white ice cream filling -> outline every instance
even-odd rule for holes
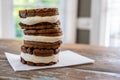
[[[43,16],[37,16],[24,18],[20,18],[20,22],[27,25],[31,25],[36,24],[42,22],[47,22],[54,23],[58,21],[59,20],[59,16],[57,15],[53,16],[47,16],[41,17]]]
[[[35,63],[44,63],[57,62],[59,58],[59,55],[58,54],[46,57],[37,56],[25,53],[21,52],[21,56],[25,61],[29,61]]]
[[[47,36],[36,36],[28,35],[24,35],[24,40],[31,41],[44,42],[55,42],[61,40],[62,40],[63,36],[64,35],[60,36],[51,37]]]

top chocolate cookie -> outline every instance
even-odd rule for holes
[[[19,16],[22,18],[30,17],[37,16],[50,16],[59,15],[58,8],[40,8],[38,9],[30,9],[20,10],[19,12]]]

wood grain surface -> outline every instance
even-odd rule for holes
[[[70,50],[87,57],[91,58],[95,60],[95,63],[93,64],[79,65],[70,67],[58,68],[50,69],[36,70],[28,71],[14,72],[10,65],[9,64],[4,54],[4,52],[10,52],[16,54],[20,54],[20,46],[22,45],[22,41],[18,40],[12,40],[4,39],[0,39],[0,80],[120,80],[120,49],[116,49],[103,47],[94,46],[90,45],[74,44],[63,44],[61,48],[61,50]]]

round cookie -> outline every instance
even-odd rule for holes
[[[24,44],[36,45],[43,46],[47,46],[45,47],[50,46],[58,45],[62,44],[62,41],[60,40],[56,42],[42,42],[30,41],[24,40]]]
[[[34,63],[29,61],[25,61],[22,57],[21,59],[21,61],[24,65],[25,64],[32,66],[49,66],[57,63],[58,62],[54,62],[44,63]]]
[[[47,46],[43,45],[39,46],[41,45],[36,45],[24,44],[25,47],[35,48],[44,49],[42,48],[47,49],[56,49],[60,47],[60,43],[59,45],[55,45],[49,46],[51,45]]]
[[[62,32],[61,28],[57,27],[56,28],[46,29],[39,29],[33,30],[35,29],[30,29],[24,30],[24,33],[27,34],[47,34],[54,33],[58,33]]]
[[[57,33],[53,33],[47,34],[41,34],[29,33],[30,34],[26,33],[25,34],[25,35],[29,35],[40,36],[52,36],[50,37],[55,36],[62,36],[64,34],[61,32]]]
[[[59,19],[56,23],[43,22],[36,24],[32,25],[28,25],[21,23],[19,23],[20,27],[23,29],[48,29],[56,27],[59,27],[60,23]]]
[[[60,49],[59,48],[57,49],[45,49],[33,48],[22,46],[21,47],[21,51],[27,54],[29,54],[39,56],[45,57],[46,56],[51,56],[59,53]]]
[[[38,9],[34,9],[20,10],[19,12],[19,16],[22,18],[30,17],[37,16],[50,16],[59,15],[58,8],[40,8]]]

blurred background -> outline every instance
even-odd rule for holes
[[[34,8],[49,7],[55,7],[59,8],[61,23],[62,23],[61,26],[63,30],[64,34],[64,43],[74,43],[85,44],[102,46],[111,47],[120,47],[120,0],[0,0],[0,38],[20,39],[23,39],[23,33],[18,24],[20,20],[19,18],[18,11],[22,9]]]

